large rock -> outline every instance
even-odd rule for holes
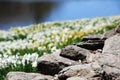
[[[44,55],[38,59],[38,63],[37,67],[40,73],[44,74],[53,75],[57,74],[59,71],[68,66],[79,64],[81,64],[79,62],[68,59],[60,56],[59,57],[60,51],[50,54],[48,54]]]
[[[118,54],[120,55],[120,34],[116,34],[115,36],[109,38],[105,41],[105,45],[103,49],[103,53],[107,53]]]
[[[120,44],[119,46],[120,42],[120,39],[119,41],[120,37],[120,34],[117,34],[109,38],[105,41],[105,43],[102,54],[97,57],[96,61],[98,61],[98,62],[101,67],[103,71],[102,75],[101,75],[103,79],[108,80],[120,80]]]
[[[6,77],[6,80],[52,80],[54,78],[52,76],[40,74],[38,73],[32,73],[18,72],[9,72]]]
[[[108,78],[108,80],[120,80],[120,55],[116,55],[107,53],[102,54],[100,57],[99,55],[98,62],[102,68],[105,74],[102,75],[104,78]],[[107,77],[105,77],[105,76],[106,76]]]
[[[114,36],[109,38],[105,41],[105,45],[103,49],[103,53],[98,60],[100,64],[101,66],[102,64],[103,69],[106,73],[106,74],[111,76],[111,77],[116,79],[114,80],[120,80],[120,44],[119,46],[120,42],[120,34],[118,34],[114,35]]]
[[[83,48],[78,47],[74,45],[70,45],[62,49],[61,54],[60,52],[60,56],[61,56],[74,60],[79,60],[83,61],[84,60],[91,54],[90,51],[87,50]]]
[[[70,66],[65,68],[61,71],[59,72],[58,76],[59,80],[65,80],[70,77],[80,77],[91,78],[100,74],[101,68],[96,62],[94,63],[80,65]]]

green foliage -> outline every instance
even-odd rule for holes
[[[25,61],[25,65],[21,64],[17,64],[17,68],[14,64],[8,65],[8,67],[0,69],[0,80],[5,80],[6,76],[7,73],[11,71],[21,71],[28,72],[32,72],[36,73],[37,72],[37,68],[32,67],[31,62]]]

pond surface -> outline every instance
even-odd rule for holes
[[[33,0],[28,1],[23,0],[15,1],[0,0],[0,30],[4,29],[6,30],[10,28],[10,27],[25,26],[38,23],[45,22],[57,21],[68,20],[73,20],[77,19],[86,18],[100,17],[109,16],[120,15],[120,0],[66,0],[44,1],[37,1]]]

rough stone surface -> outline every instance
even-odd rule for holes
[[[88,41],[77,43],[79,44],[75,44],[79,47],[84,48],[89,50],[93,50],[102,49],[104,45],[104,40],[88,40]]]
[[[66,80],[105,80],[103,79],[102,79],[99,77],[90,78],[80,77],[71,77]]]
[[[86,57],[87,57],[91,54],[90,51],[87,50],[76,46],[74,45],[70,45],[62,49],[61,54],[60,52],[60,56],[61,56],[74,60],[81,60],[82,61],[86,59]]]
[[[109,38],[105,41],[105,43],[102,54],[99,56],[98,61],[99,64],[102,68],[104,72],[104,74],[102,76],[105,78],[103,79],[112,80],[120,80],[120,44],[119,46],[120,42],[120,34],[117,34]]]
[[[88,80],[84,77],[71,77],[66,80]]]
[[[86,58],[86,63],[90,63],[95,62],[98,60],[101,54],[101,52],[96,52],[98,51],[94,52],[94,55],[92,52],[89,56],[89,57]]]
[[[98,57],[98,62],[101,67],[103,70],[103,72],[101,76],[106,80],[120,80],[120,44],[119,46],[120,42],[120,34],[117,34],[109,38],[105,41],[105,46],[104,46],[102,54]]]
[[[115,80],[119,79],[120,80],[120,55],[116,55],[107,53],[100,55],[98,59],[98,61],[104,72],[107,77],[106,78],[108,77],[110,80]]]
[[[98,61],[101,66],[108,66],[119,69],[120,70],[120,55],[108,54],[103,54],[99,56]],[[112,71],[112,70],[109,70],[105,72],[109,72],[108,73]],[[115,72],[113,69],[114,73],[116,73],[116,70]],[[120,74],[120,71],[117,71],[119,72]]]
[[[6,80],[52,80],[53,78],[53,77],[49,75],[45,75],[37,73],[32,73],[18,72],[9,72],[6,77]]]
[[[65,80],[70,77],[81,77],[90,78],[94,76],[99,75],[100,70],[101,72],[101,67],[96,63],[90,63],[92,64],[88,64],[80,65],[70,66],[65,68],[61,71],[59,72],[58,76],[59,80]]]
[[[102,69],[103,68],[103,69],[105,76],[103,75],[104,79],[108,79],[108,80],[120,80],[120,69],[117,68],[116,67],[108,66],[107,65],[103,65]],[[105,76],[106,76],[106,77]]]
[[[38,59],[38,63],[37,67],[40,73],[45,74],[52,75],[56,74],[61,70],[66,67],[71,65],[80,64],[79,62],[68,59],[60,56],[59,57],[60,51],[57,52],[52,54],[48,54],[44,55]]]
[[[98,62],[102,68],[104,72],[104,75],[107,76],[106,79],[111,80],[120,80],[120,44],[119,46],[120,42],[120,34],[117,34],[109,38],[105,41],[105,45],[103,49],[103,53],[99,56],[98,61]]]
[[[120,54],[120,44],[119,46],[120,42],[120,34],[118,34],[116,35],[112,37],[111,37],[105,41],[105,45],[103,49],[103,53],[109,53],[116,54]]]

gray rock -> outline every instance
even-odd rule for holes
[[[102,65],[104,66],[102,67],[104,72],[102,75],[102,79],[103,78],[107,80],[120,80],[120,69],[118,69],[118,68],[106,65]]]
[[[120,42],[120,34],[116,34],[115,36],[109,38],[105,41],[105,45],[103,49],[103,53],[106,53],[117,54],[115,55],[120,54],[120,44],[119,46]]]
[[[106,74],[113,80],[120,80],[120,44],[119,46],[120,42],[120,34],[117,34],[109,38],[105,41],[105,45],[103,49],[103,53],[98,60],[103,69],[103,72],[104,70]]]
[[[61,71],[59,72],[58,76],[59,80],[65,80],[70,77],[79,77],[92,78],[94,76],[99,75],[99,74],[101,70],[101,67],[97,64],[99,63],[94,62],[96,63],[85,64],[81,65],[70,66],[65,68]]]
[[[102,79],[99,75],[98,77],[90,78],[86,79],[89,80],[104,80],[106,79]]]
[[[45,75],[37,73],[32,73],[18,72],[9,72],[6,77],[6,80],[49,80],[53,79],[53,77],[48,75]]]
[[[90,78],[80,77],[71,77],[66,80],[104,80],[99,77]]]
[[[66,80],[88,80],[84,77],[71,77]]]
[[[107,54],[103,54],[99,56],[98,61],[101,66],[107,65],[105,66],[111,66],[111,67],[120,69],[120,54],[119,56],[117,55],[111,54],[105,53]],[[108,72],[112,71],[110,70],[106,71]],[[115,72],[116,72],[116,71],[115,70]],[[119,71],[119,73],[120,73],[120,72]]]
[[[60,51],[50,54],[48,54],[44,55],[38,59],[38,62],[37,67],[39,72],[43,74],[54,75],[58,73],[59,71],[68,66],[79,64],[81,64],[79,62],[68,59],[60,56],[59,57]]]
[[[86,59],[86,63],[90,63],[95,62],[100,58],[98,57],[102,54],[99,52],[95,52],[95,54],[93,54],[91,53]]]
[[[102,54],[100,57],[99,55],[98,62],[102,68],[104,72],[104,73],[101,74],[102,78],[109,80],[120,80],[120,55],[116,55],[107,53]]]
[[[62,49],[61,54],[60,52],[60,56],[61,56],[74,60],[82,60],[80,61],[86,60],[86,56],[87,57],[91,54],[90,51],[87,50],[83,48],[78,47],[74,45],[70,45]]]

